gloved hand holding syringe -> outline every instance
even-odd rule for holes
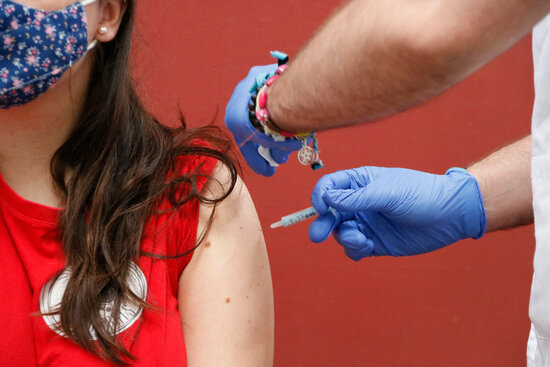
[[[271,227],[289,226],[320,214],[309,228],[309,237],[313,243],[324,242],[332,233],[337,242],[343,246],[346,253],[350,258],[356,261],[369,256],[406,256],[422,254],[433,251],[465,238],[480,238],[486,230],[487,221],[480,189],[476,179],[466,170],[459,168],[452,168],[442,175],[434,174],[399,168],[369,167],[361,167],[355,169],[340,171],[323,176],[316,185],[311,196],[313,207],[283,217],[280,222],[274,223]]]

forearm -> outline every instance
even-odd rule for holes
[[[531,137],[530,135],[518,141],[497,151],[481,161],[471,166],[468,170],[478,181],[481,191],[487,216],[487,232],[499,230],[528,224],[533,222],[532,194],[530,177],[531,171]]]
[[[285,131],[305,131],[322,130],[380,118],[415,105],[439,93],[456,83],[505,50],[527,33],[550,9],[550,2],[546,0],[392,0],[355,0],[346,5],[329,20],[292,61],[288,70],[269,89],[268,109],[274,122]]]

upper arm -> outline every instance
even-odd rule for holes
[[[182,321],[189,366],[194,367],[252,366],[257,367],[272,366],[273,357],[274,322],[272,285],[268,259],[262,232],[256,212],[248,191],[239,178],[235,188],[229,197],[217,206],[211,226],[200,246],[196,249],[191,261],[182,274],[179,281],[178,303]],[[198,232],[199,236],[211,213],[212,207],[201,205]],[[227,181],[226,169],[221,168],[213,175],[223,183]],[[211,185],[212,195],[219,196],[219,190]]]

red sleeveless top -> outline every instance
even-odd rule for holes
[[[64,256],[61,244],[55,232],[56,222],[61,210],[28,201],[19,196],[0,178],[0,293],[0,366],[110,366],[113,365],[84,350],[71,340],[55,332],[49,325],[53,323],[51,318],[44,317],[37,313],[55,305],[63,291],[63,272],[52,288],[48,282],[64,269]],[[150,304],[157,306],[158,310],[142,310],[132,305],[124,305],[121,309],[122,330],[119,334],[126,347],[138,360],[132,366],[186,366],[186,353],[177,300],[178,278],[191,259],[190,255],[170,260],[141,256],[132,267],[129,279],[136,294],[142,294]],[[199,204],[195,199],[183,206],[179,212],[154,215],[146,225],[141,247],[143,252],[172,256],[184,253],[195,247]],[[177,172],[186,173],[199,169],[202,174],[210,175],[216,163],[215,159],[202,157],[181,157]],[[108,321],[109,310],[108,303],[103,310]],[[205,182],[204,178],[197,183],[199,191]],[[160,206],[167,209],[170,203],[166,202]]]

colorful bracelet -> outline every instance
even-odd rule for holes
[[[252,125],[258,130],[271,137],[276,141],[284,141],[290,139],[297,139],[301,141],[302,147],[298,153],[298,159],[301,164],[308,165],[315,170],[322,168],[323,164],[319,156],[319,151],[317,138],[314,132],[295,133],[281,130],[270,118],[267,108],[267,90],[279,77],[283,73],[287,70],[289,57],[283,53],[278,51],[274,51],[270,54],[278,60],[278,67],[275,73],[268,73],[258,75],[255,82],[250,91],[252,95],[249,104],[249,117]],[[312,147],[309,146],[308,141],[312,141]]]

